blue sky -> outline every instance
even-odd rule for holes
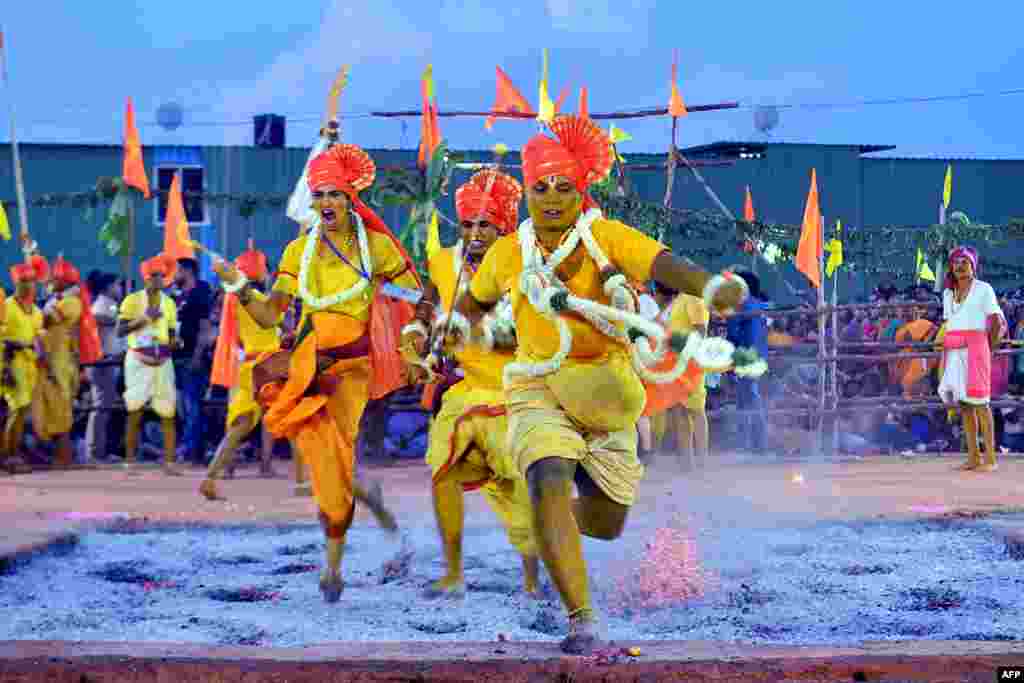
[[[823,3],[653,0],[614,3],[609,0],[369,0],[362,2],[323,0],[184,0],[153,2],[64,0],[47,3],[44,22],[38,2],[9,2],[2,13],[11,63],[11,87],[0,92],[3,119],[13,95],[20,140],[38,142],[120,142],[125,96],[134,97],[143,143],[251,144],[251,115],[272,111],[289,116],[288,144],[310,144],[332,75],[343,62],[354,66],[341,109],[350,114],[419,107],[419,77],[426,63],[433,62],[440,108],[488,108],[494,100],[494,67],[501,64],[531,102],[535,102],[543,46],[550,48],[552,90],[569,86],[588,86],[591,111],[662,106],[667,102],[672,49],[680,49],[680,87],[688,104],[740,101],[741,110],[690,115],[680,126],[679,142],[687,146],[725,139],[761,139],[753,126],[752,107],[762,104],[787,105],[771,138],[779,141],[897,145],[893,155],[1024,158],[1021,124],[1024,94],[934,103],[815,108],[802,105],[1024,88],[1024,50],[1020,50],[1024,7],[1014,2],[935,3],[864,0]],[[442,120],[442,130],[454,148],[483,148],[500,142],[518,147],[536,128],[528,122],[501,121],[487,134],[480,120]],[[417,142],[419,119],[383,120],[362,116],[343,121],[344,138],[367,147],[409,147]],[[621,123],[635,137],[621,151],[664,151],[670,134],[668,118]],[[186,108],[186,125],[171,134],[155,125],[155,110],[164,101],[178,101]]]

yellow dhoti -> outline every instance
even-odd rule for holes
[[[241,417],[255,413],[254,422],[260,418],[262,410],[253,393],[253,368],[260,359],[254,359],[243,362],[239,367],[237,383],[231,390],[226,421],[229,428]]]
[[[355,449],[359,423],[368,400],[371,371],[369,358],[365,355],[336,361],[320,377],[316,385],[317,351],[347,346],[360,338],[364,325],[347,316],[324,313],[312,315],[313,329],[303,337],[291,354],[288,380],[282,385],[264,387],[259,400],[266,408],[264,424],[275,437],[291,439],[309,467],[312,488],[328,537],[335,538],[343,536],[354,506],[353,485],[355,462]]]
[[[2,396],[8,407],[8,411],[15,411],[28,407],[32,404],[38,380],[39,372],[37,364],[37,356],[33,350],[20,350],[15,353],[10,365],[14,381],[14,386],[2,386]]]
[[[645,390],[624,352],[617,350],[598,360],[579,361],[568,358],[555,373],[535,379],[518,379],[506,389],[509,418],[508,449],[524,476],[534,462],[549,457],[558,457],[577,461],[610,499],[627,507],[635,502],[637,486],[643,477],[644,469],[637,456],[636,423],[644,407]]]
[[[506,446],[507,416],[502,392],[483,388],[463,389],[458,384],[446,393],[441,409],[431,424],[429,445],[426,460],[431,469],[434,483],[443,478],[454,478],[467,491],[480,490],[506,530],[509,541],[522,555],[533,556],[537,553],[532,527],[529,495],[526,484]]]

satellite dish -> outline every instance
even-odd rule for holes
[[[183,122],[184,110],[181,104],[174,102],[169,102],[161,105],[158,109],[156,114],[158,123],[164,130],[173,131],[180,127]]]
[[[754,124],[756,129],[762,133],[767,134],[779,124],[779,114],[778,109],[774,106],[757,106],[754,111]]]

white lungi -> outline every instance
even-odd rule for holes
[[[127,412],[135,412],[148,406],[162,418],[174,418],[176,413],[176,395],[175,376],[173,362],[169,359],[157,366],[148,365],[140,360],[137,353],[129,349],[124,362],[125,382],[124,398]]]

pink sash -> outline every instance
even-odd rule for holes
[[[991,354],[987,332],[980,330],[959,330],[957,331],[946,331],[944,339],[944,347],[946,351],[966,348],[968,361],[967,397],[981,399],[990,397],[992,378]]]

